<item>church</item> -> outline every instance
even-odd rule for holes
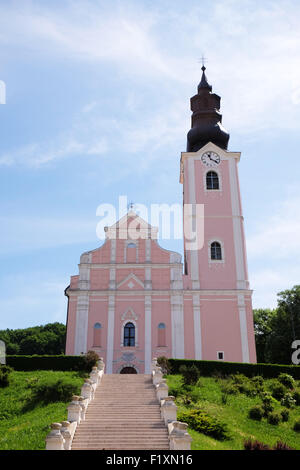
[[[229,134],[222,125],[222,116],[220,112],[220,96],[212,92],[203,65],[202,77],[195,95],[191,99],[191,128],[187,136],[187,150],[181,153],[180,166],[180,182],[183,186],[183,204],[193,208],[191,218],[196,218],[196,206],[203,207],[203,244],[191,248],[185,225],[188,219],[184,217],[184,260],[179,253],[166,250],[157,243],[157,229],[146,222],[132,209],[122,218],[113,225],[105,228],[105,241],[102,246],[80,255],[79,274],[71,276],[70,284],[64,292],[68,299],[66,355],[78,355],[94,349],[104,359],[107,373],[150,373],[152,358],[162,356],[177,358],[243,362],[256,362],[251,291],[249,286],[244,228],[238,173],[238,164],[242,154],[228,150]],[[131,237],[129,228],[130,224],[139,230],[139,237]]]

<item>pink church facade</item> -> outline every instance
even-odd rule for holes
[[[102,246],[81,256],[78,275],[73,276],[65,292],[68,298],[66,354],[82,354],[92,349],[105,359],[107,373],[117,373],[131,369],[139,373],[150,373],[152,357],[164,356],[177,358],[232,361],[237,362],[256,362],[251,293],[249,286],[244,229],[238,174],[239,152],[231,152],[227,150],[229,135],[222,126],[219,110],[220,98],[212,93],[203,69],[202,79],[198,87],[198,93],[191,99],[192,117],[192,128],[188,135],[188,151],[181,154],[180,167],[180,182],[183,186],[183,207],[189,205],[196,214],[198,206],[202,208],[203,243],[198,248],[192,247],[186,237],[188,220],[184,220],[184,261],[180,254],[163,249],[157,242],[157,229],[152,227],[132,210],[114,225],[106,229],[106,240]],[[128,227],[136,227],[139,236],[133,238]]]

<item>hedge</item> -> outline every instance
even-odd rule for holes
[[[250,377],[260,375],[266,378],[275,378],[281,373],[287,373],[296,379],[300,379],[300,366],[257,363],[257,364],[214,361],[179,359],[169,359],[170,371],[171,374],[178,374],[180,366],[185,365],[188,367],[194,365],[199,369],[202,376],[210,376],[216,373],[220,373],[226,375],[240,373]]]
[[[6,364],[11,367],[18,371],[48,370],[63,371],[84,371],[88,369],[88,368],[85,356],[76,356],[54,355],[6,355]]]

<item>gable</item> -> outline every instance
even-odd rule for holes
[[[117,289],[124,290],[143,290],[144,288],[144,284],[136,275],[132,273],[119,282],[117,286]]]

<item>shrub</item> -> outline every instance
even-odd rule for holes
[[[100,359],[98,354],[94,351],[90,350],[85,354],[84,358],[86,366],[86,370],[91,371],[93,367],[97,365],[97,363],[99,360]]]
[[[224,393],[222,393],[221,398],[222,405],[223,404],[227,404],[228,400],[228,394]]]
[[[288,388],[293,389],[295,385],[295,381],[293,377],[290,375],[286,373],[281,373],[280,375],[279,373],[278,380],[279,382]]]
[[[262,402],[262,407],[264,411],[264,416],[268,416],[268,414],[274,410],[274,407],[276,403],[276,401],[268,392],[264,392],[261,394]]]
[[[297,419],[295,423],[294,422],[293,430],[297,432],[300,432],[300,419]]]
[[[0,364],[0,388],[8,387],[10,378],[10,372],[11,374],[12,370],[9,366],[3,365]]]
[[[289,408],[293,408],[295,406],[296,402],[296,400],[294,399],[292,394],[288,392],[284,396],[281,400],[281,405],[286,407]]]
[[[182,365],[184,366],[181,366],[179,371],[182,375],[184,384],[189,385],[191,385],[196,384],[200,376],[200,372],[198,368],[194,365],[189,366]]]
[[[280,413],[276,412],[272,412],[268,414],[268,423],[274,425],[278,425],[282,418]]]
[[[283,422],[287,422],[289,419],[289,411],[287,409],[283,409],[281,412],[281,418]]]
[[[300,389],[296,389],[293,393],[292,396],[295,401],[296,406],[300,406]]]
[[[176,398],[180,393],[180,391],[176,388],[171,386],[170,388],[169,386],[168,395],[170,396],[174,396]]]
[[[285,386],[281,383],[275,382],[272,386],[272,395],[275,399],[279,400],[283,398],[286,393],[287,390]]]
[[[187,423],[190,427],[190,428],[196,431],[212,437],[218,440],[224,440],[228,438],[228,433],[227,424],[223,423],[216,418],[211,416],[202,410],[198,409],[192,409],[192,410],[184,412],[179,413],[177,420]]]
[[[259,376],[254,376],[251,380],[252,384],[257,388],[263,388],[264,382],[263,377],[258,375]]]
[[[257,393],[256,389],[246,376],[242,374],[236,374],[232,376],[231,375],[232,383],[233,387],[236,387],[239,393],[242,393],[247,395],[248,396],[255,396]]]
[[[251,441],[253,440],[249,439],[244,441],[244,450],[258,451],[259,450],[270,450],[270,447],[267,445],[257,440]]]
[[[231,374],[241,373],[250,378],[254,376],[260,375],[265,378],[277,378],[280,373],[287,373],[296,379],[300,379],[300,367],[295,365],[262,364],[258,363],[254,364],[250,363],[238,363],[222,361],[210,361],[190,359],[169,359],[169,363],[171,368],[171,373],[174,374],[178,373],[181,365],[189,366],[194,365],[201,370],[201,376],[215,376],[217,373],[221,377],[227,376]]]
[[[263,417],[265,413],[265,411],[262,406],[258,405],[254,405],[249,411],[249,418],[253,419],[254,420],[260,421]]]
[[[256,451],[261,450],[293,450],[293,449],[289,447],[285,442],[279,441],[271,448],[267,445],[257,440],[253,441],[251,439],[244,441],[244,449],[247,450],[252,450]]]
[[[32,403],[41,402],[45,404],[53,402],[67,402],[71,400],[72,395],[76,394],[77,390],[77,385],[73,384],[72,379],[67,378],[63,379],[56,379],[52,380],[46,379],[32,386]]]
[[[52,355],[42,355],[44,356],[36,355],[29,356],[19,355],[14,356],[6,356],[7,364],[13,368],[18,371],[50,370],[57,371],[83,371],[87,370],[87,363],[84,355],[78,356]]]
[[[169,363],[168,358],[164,356],[161,356],[157,358],[157,362],[158,364],[162,369],[163,374],[169,374],[170,372],[170,367]]]
[[[239,389],[237,385],[230,382],[227,382],[221,386],[221,390],[224,394],[231,395],[235,395],[239,393]]]
[[[234,383],[238,384],[242,384],[246,382],[248,382],[248,378],[245,375],[241,374],[234,374],[236,375],[232,375],[231,378],[233,382]]]
[[[281,441],[277,441],[276,445],[274,446],[272,450],[294,450],[294,449],[290,447],[285,443]]]

